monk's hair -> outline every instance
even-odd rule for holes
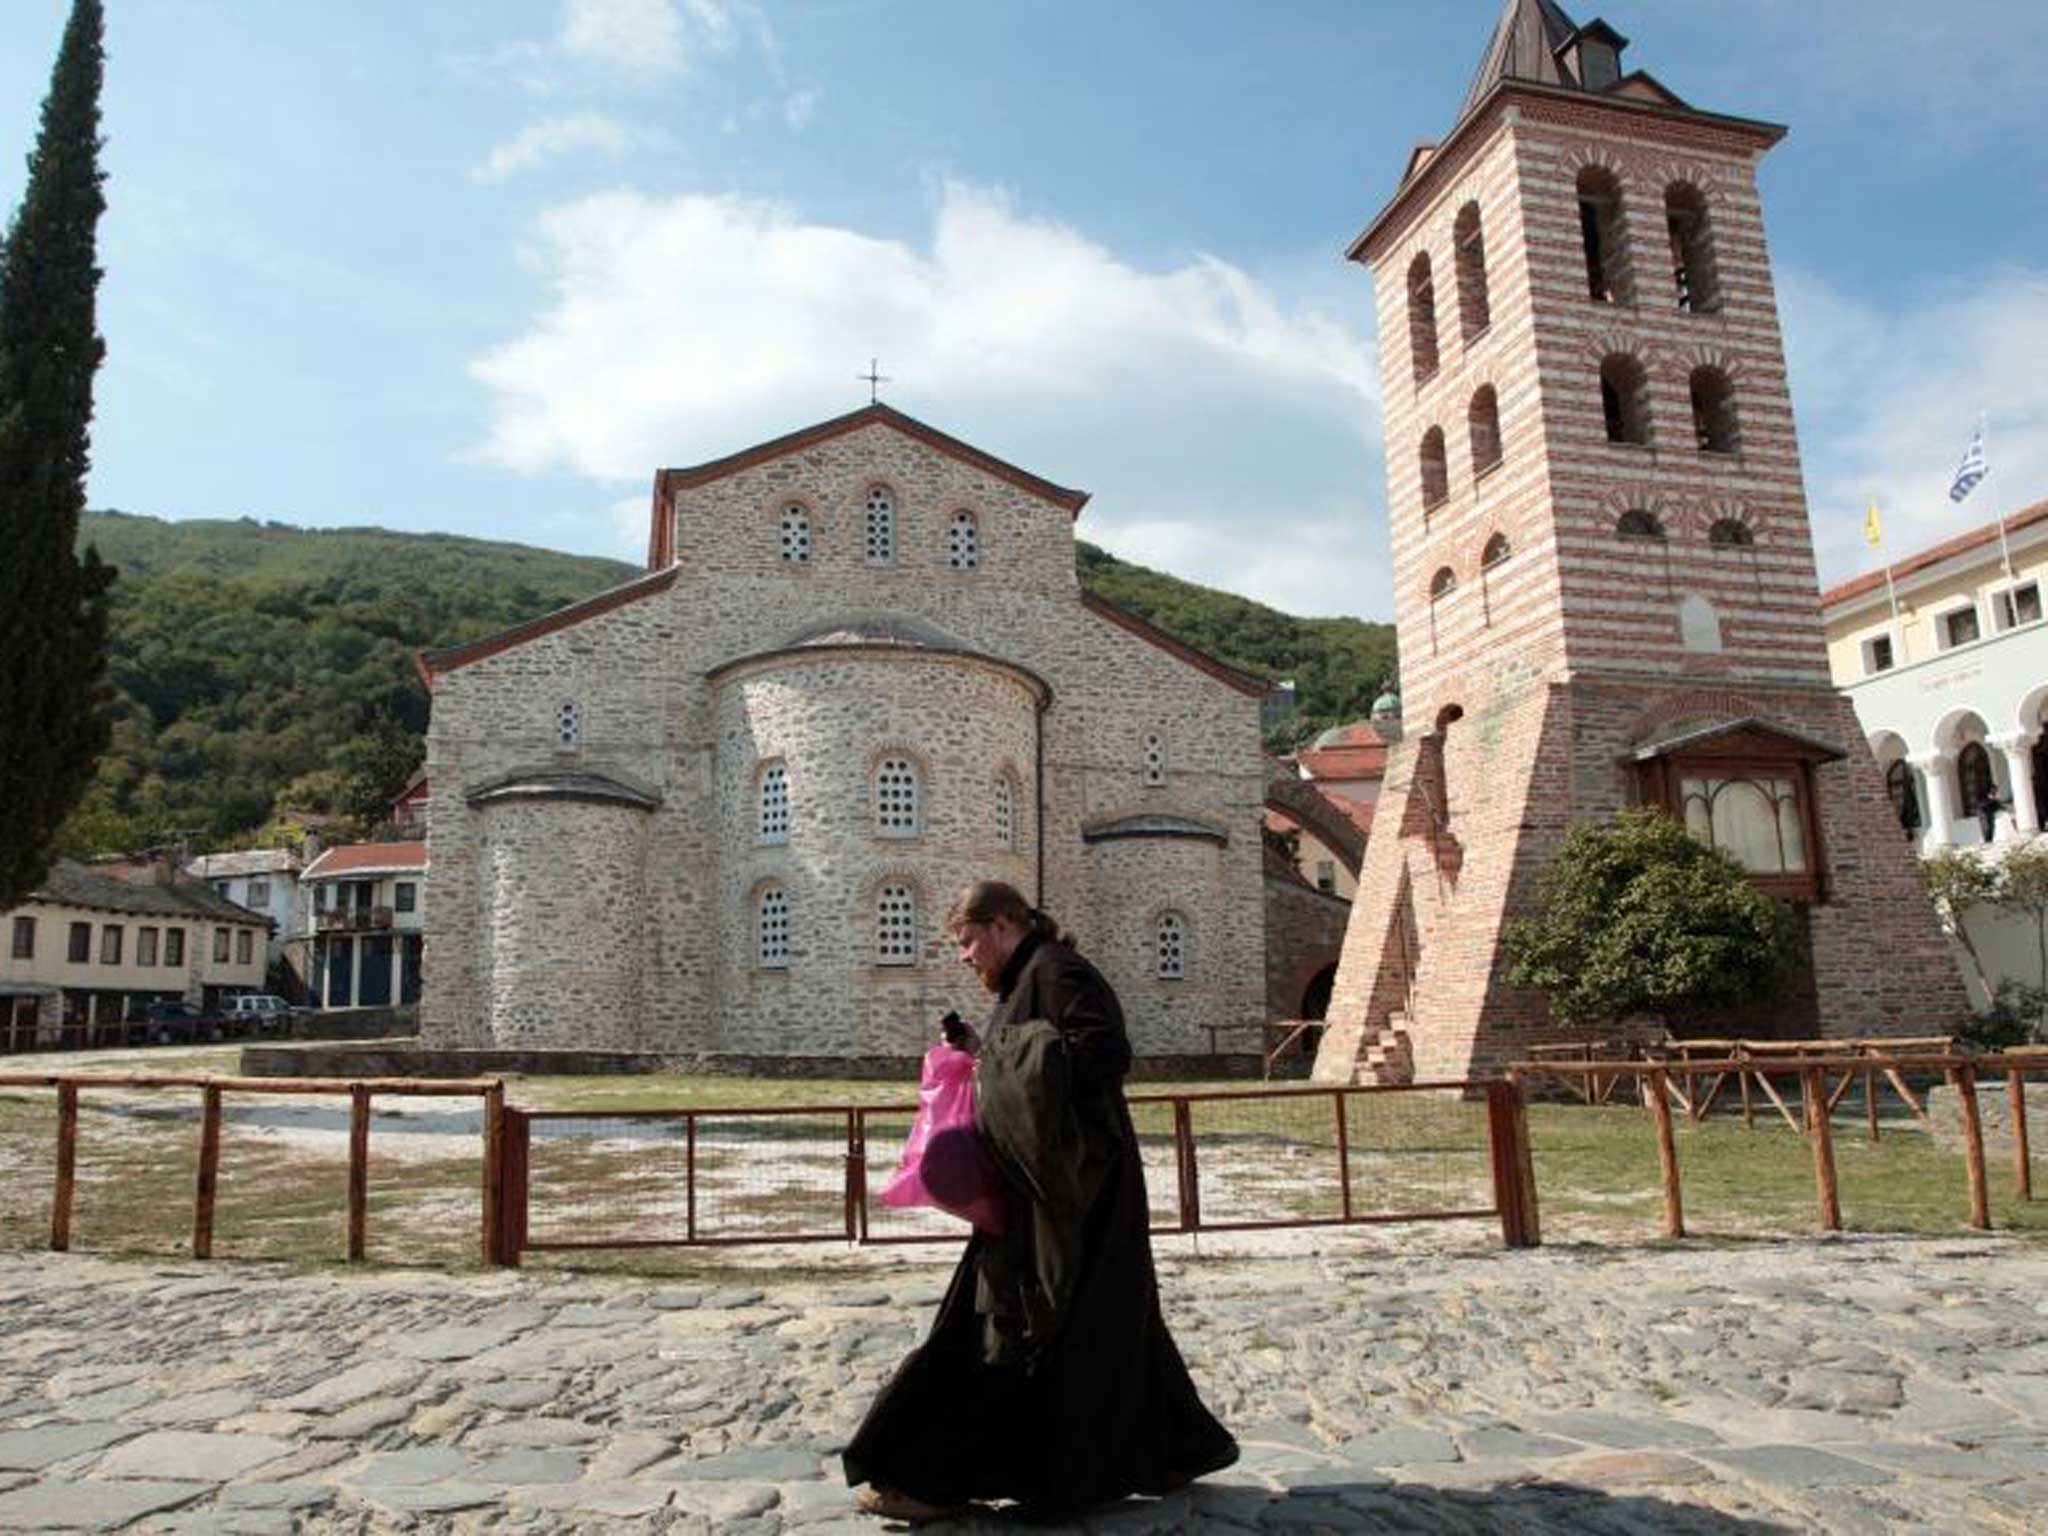
[[[1016,888],[1005,882],[989,880],[976,882],[962,889],[952,904],[946,923],[948,932],[955,932],[966,923],[986,923],[1005,917],[1025,931],[1048,941],[1067,942],[1057,922],[1048,914],[1033,907]]]

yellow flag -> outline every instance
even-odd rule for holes
[[[1881,531],[1878,511],[1874,499],[1868,506],[1864,530],[1867,543],[1874,548],[1880,547],[1881,541]]]

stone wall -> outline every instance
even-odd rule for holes
[[[1350,915],[1351,903],[1290,879],[1270,875],[1264,880],[1266,915],[1266,1014],[1272,1020],[1300,1019],[1302,998],[1315,976],[1338,961]]]
[[[963,981],[937,931],[952,886],[976,874],[1011,877],[1061,918],[1132,1002],[1142,1050],[1203,1050],[1207,1023],[1257,1024],[1264,1008],[1259,821],[1264,797],[1257,697],[1085,606],[1077,588],[1071,511],[1024,485],[877,420],[827,440],[679,486],[668,505],[680,562],[581,618],[473,651],[436,677],[428,765],[433,797],[422,1036],[435,1045],[482,1044],[495,915],[481,824],[465,793],[501,774],[539,764],[613,775],[649,789],[659,802],[639,839],[646,870],[644,985],[633,1040],[666,1052],[748,1048],[768,1036],[819,1051],[900,1049],[961,997]],[[806,903],[805,931],[838,936],[776,977],[742,963],[753,936],[752,899],[780,865],[756,847],[742,813],[763,749],[788,751],[801,738],[804,774],[852,814],[855,782],[885,745],[921,754],[931,770],[933,815],[954,820],[915,849],[885,847],[847,819],[788,852]],[[772,658],[824,627],[907,620],[936,632],[938,642],[836,663],[874,677],[840,704]],[[851,967],[856,912],[892,868],[919,882],[923,947],[915,967]],[[1103,861],[1080,828],[1101,817],[1162,812],[1217,824],[1228,840],[1191,863],[1179,849]],[[1137,939],[1150,912],[1168,896],[1202,912],[1202,979],[1156,996]],[[1019,780],[1018,849],[1003,855],[972,817],[985,777],[1007,767]],[[864,550],[865,497],[883,486],[894,504],[894,559],[871,565]],[[801,504],[813,529],[808,561],[781,558],[781,516]],[[977,522],[978,564],[954,568],[946,530],[963,509]],[[581,742],[565,749],[556,738],[559,706],[573,698],[582,706]],[[1143,754],[1148,732],[1166,740],[1165,782],[1146,783]],[[1019,683],[995,680],[1022,672],[1050,687],[1041,717]],[[976,653],[994,664],[939,660],[934,651]]]

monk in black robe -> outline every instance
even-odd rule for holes
[[[1121,1086],[1132,1057],[1119,1003],[1107,983],[1012,886],[985,881],[964,891],[947,923],[961,954],[998,998],[981,1034],[975,1070],[977,1123],[1004,1186],[1006,1229],[1000,1237],[977,1231],[967,1245],[928,1337],[882,1390],[843,1455],[845,1474],[868,1512],[914,1521],[942,1516],[971,1501],[1015,1500],[1034,1513],[1057,1514],[1134,1494],[1163,1494],[1237,1459],[1237,1444],[1202,1404],[1160,1313],[1139,1148]]]

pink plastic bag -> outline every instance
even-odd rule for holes
[[[880,1204],[891,1207],[927,1206],[950,1213],[993,1235],[1003,1232],[1004,1210],[999,1175],[974,1123],[973,1054],[940,1041],[928,1050],[921,1070],[919,1108],[897,1170],[877,1195]]]

